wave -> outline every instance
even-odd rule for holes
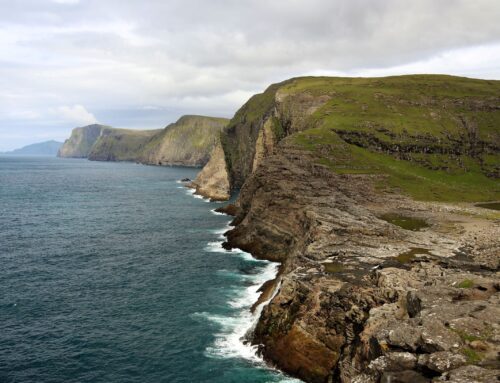
[[[211,209],[210,211],[215,215],[226,215],[225,213],[217,212],[216,209]]]
[[[251,308],[258,299],[261,293],[259,289],[265,282],[276,278],[278,271],[279,263],[255,259],[251,254],[238,249],[225,250],[222,246],[222,241],[208,242],[205,248],[206,252],[219,252],[241,257],[255,273],[247,273],[242,270],[238,271],[219,270],[218,274],[232,280],[240,280],[240,289],[233,289],[226,303],[229,313],[219,314],[208,312],[200,312],[193,315],[199,319],[206,320],[216,326],[215,339],[212,345],[206,348],[205,353],[208,357],[217,358],[238,358],[243,359],[253,364],[258,368],[268,369],[278,373],[277,371],[267,366],[263,360],[257,353],[257,346],[251,345],[248,339],[257,324],[258,320],[263,309],[278,292],[279,286],[277,286],[268,300],[259,304],[252,313]],[[279,378],[281,383],[288,382],[301,382],[298,380],[284,376]],[[213,230],[211,233],[220,235],[230,227],[228,222],[225,228]]]

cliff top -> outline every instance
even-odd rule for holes
[[[229,124],[227,136],[223,138],[230,168],[242,167],[244,153],[238,153],[229,146],[238,146],[230,138],[246,130],[252,136],[252,128],[273,115],[273,110],[278,107],[280,116],[273,119],[273,130],[279,139],[286,137],[287,141],[314,154],[318,163],[338,174],[372,174],[380,176],[377,184],[380,189],[394,189],[421,200],[472,201],[500,199],[500,81],[474,79],[443,75],[407,75],[376,78],[304,77],[294,78],[271,86],[263,93],[252,97],[236,114]],[[237,168],[239,173],[246,172]]]

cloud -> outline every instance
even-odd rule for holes
[[[52,2],[59,4],[72,5],[79,4],[80,2],[80,0],[52,0]]]
[[[73,124],[91,121],[93,115],[71,107],[67,115],[79,115],[79,121],[52,113],[63,105],[84,105],[108,124],[118,126],[163,126],[185,113],[197,113],[231,116],[247,97],[266,88],[269,84],[295,76],[312,74],[359,75],[384,75],[415,72],[444,73],[500,80],[500,24],[498,20],[500,4],[499,0],[421,0],[412,2],[397,0],[250,0],[246,1],[222,0],[151,0],[146,2],[117,0],[58,0],[54,1],[22,0],[13,1],[0,0],[0,133],[20,127],[33,132],[53,127],[69,133]],[[14,109],[19,117],[15,126],[11,117]]]
[[[72,106],[62,106],[55,109],[54,113],[58,115],[62,120],[71,122],[76,124],[83,125],[87,125],[97,123],[97,120],[93,114],[88,111],[84,106],[80,105],[76,105]]]

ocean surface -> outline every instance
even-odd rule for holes
[[[77,159],[0,157],[0,382],[281,382],[294,381],[265,366],[251,347],[242,343],[241,338],[257,319],[248,310],[258,296],[257,288],[276,273],[276,264],[254,260],[250,255],[240,251],[226,252],[220,247],[222,234],[227,228],[229,217],[212,212],[220,205],[196,197],[176,181],[185,177],[194,178],[198,169],[144,166],[131,163],[92,162]]]

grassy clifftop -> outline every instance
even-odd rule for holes
[[[378,174],[378,187],[396,189],[417,199],[463,201],[495,200],[500,198],[500,82],[439,75],[411,75],[381,78],[346,78],[316,77],[296,78],[270,87],[262,94],[255,96],[236,113],[222,139],[233,184],[239,186],[250,172],[257,134],[267,120],[271,119],[276,141],[286,136],[287,141],[313,154],[319,163],[338,173],[355,173]]]

